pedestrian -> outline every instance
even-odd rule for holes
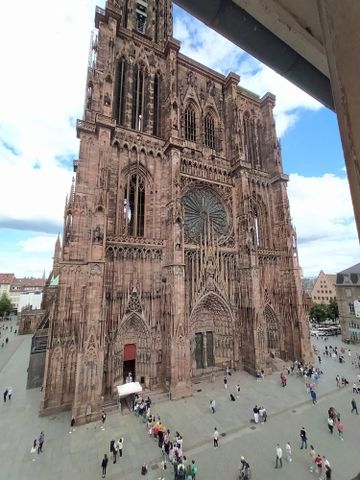
[[[353,383],[352,392],[353,393],[358,393],[358,391],[356,383]]]
[[[236,400],[235,396],[231,393],[230,394],[230,400],[232,401],[236,401]]]
[[[74,428],[76,421],[74,416],[73,415],[70,423],[70,432],[68,433],[73,433],[71,432],[75,431],[75,428]]]
[[[341,385],[340,384],[340,377],[338,374],[336,377],[336,381],[337,387],[341,388],[340,387]]]
[[[316,453],[313,445],[310,445],[310,452],[309,452],[311,460],[310,467],[310,472],[313,472],[315,468],[315,463]]]
[[[334,421],[332,417],[329,417],[328,420],[328,427],[331,434],[333,434]]]
[[[237,397],[239,397],[240,393],[240,384],[238,384],[237,383],[236,388]]]
[[[342,422],[340,421],[338,421],[336,425],[337,431],[338,429],[338,433],[340,440],[344,441],[343,436],[344,426]]]
[[[104,424],[106,420],[106,414],[104,410],[103,409],[101,416],[102,424]]]
[[[331,476],[332,470],[330,466],[325,466],[325,479],[327,480],[331,480]]]
[[[215,413],[216,409],[216,403],[214,399],[212,400],[210,400],[210,409],[213,414]]]
[[[285,447],[286,457],[286,458],[289,463],[293,462],[292,461],[292,455],[291,446],[289,442],[288,441]]]
[[[267,414],[266,410],[264,406],[261,406],[259,410],[260,421],[263,421],[265,423],[267,420]]]
[[[250,467],[249,463],[245,460],[244,456],[241,456],[240,459],[240,466],[239,468],[240,472],[240,476],[241,480],[248,480],[250,477]]]
[[[277,444],[276,447],[276,461],[275,468],[278,468],[279,463],[280,465],[280,469],[282,466],[282,450],[279,444]]]
[[[253,409],[254,421],[257,425],[259,422],[259,408],[256,404],[254,408]]]
[[[192,480],[195,480],[196,479],[196,475],[198,470],[198,467],[196,463],[195,464],[195,460],[192,460],[191,463],[191,476]]]
[[[213,444],[214,448],[218,448],[218,443],[219,433],[216,427],[214,428],[213,439]]]
[[[358,416],[358,414],[357,405],[355,399],[352,399],[351,403],[352,409],[351,408],[351,412],[352,414],[354,410]]]
[[[166,462],[163,460],[162,460],[159,465],[160,469],[160,477],[158,477],[158,480],[165,480],[165,472],[167,468]]]
[[[226,375],[224,378],[224,387],[226,390],[228,385],[227,384],[228,381]]]
[[[315,464],[317,468],[317,472],[320,479],[322,476],[322,459],[320,455],[318,453],[317,456],[315,458]]]
[[[35,455],[33,454],[36,454],[38,446],[37,443],[37,439],[34,439],[32,446],[30,451],[32,455],[32,461],[36,461]]]
[[[301,445],[300,449],[303,449],[305,447],[306,450],[307,448],[307,433],[306,435],[305,427],[301,427],[303,428],[300,431]]]
[[[8,393],[8,389],[6,389],[3,394],[4,403],[6,403]]]
[[[37,453],[39,454],[43,452],[42,447],[43,449],[44,439],[44,435],[43,431],[41,431],[39,436],[38,443],[38,449]]]
[[[105,478],[106,476],[106,472],[108,463],[108,459],[107,454],[104,454],[104,456],[101,463],[102,473],[102,478]]]
[[[315,390],[311,389],[310,392],[313,404],[314,406],[317,402],[317,396]]]
[[[121,436],[118,441],[116,446],[119,454],[119,458],[121,458],[123,455],[123,448],[124,440]]]
[[[12,397],[13,391],[12,387],[9,387],[8,392],[8,400],[10,401]]]

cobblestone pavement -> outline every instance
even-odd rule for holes
[[[325,357],[322,363],[324,373],[317,388],[318,404],[313,406],[302,379],[290,376],[287,387],[281,388],[278,374],[274,374],[259,382],[244,372],[235,372],[229,379],[228,391],[224,389],[222,376],[216,377],[215,382],[204,382],[194,385],[194,397],[172,402],[159,403],[152,409],[173,433],[178,429],[184,438],[184,450],[189,460],[195,459],[199,466],[198,479],[236,479],[240,455],[244,455],[252,465],[253,479],[295,478],[300,479],[317,478],[308,471],[309,459],[308,451],[299,449],[299,430],[303,425],[307,429],[309,440],[321,454],[328,457],[333,467],[333,480],[351,480],[360,470],[360,461],[358,451],[360,417],[350,413],[350,403],[353,396],[351,386],[360,370],[353,370],[347,356],[343,365],[334,360]],[[109,461],[107,478],[128,480],[144,478],[140,474],[140,466],[145,461],[151,465],[146,479],[158,479],[159,448],[146,432],[145,425],[136,417],[119,413],[108,415],[104,430],[96,423],[77,427],[73,433],[69,433],[70,413],[66,412],[48,417],[37,417],[40,398],[39,389],[25,390],[31,336],[11,336],[8,345],[0,350],[0,388],[13,387],[13,397],[11,402],[2,403],[0,410],[1,441],[0,446],[0,479],[22,480],[49,479],[54,480],[73,479],[86,480],[100,478],[100,463],[104,453],[108,453],[110,439],[120,436],[124,437],[124,457],[114,465]],[[327,427],[327,408],[334,405],[341,413],[345,429],[343,442],[329,434]],[[293,448],[293,463],[285,463],[282,469],[275,470],[275,447],[278,442],[284,447],[288,440]],[[255,425],[249,422],[255,403],[266,405],[269,416],[267,424]],[[45,433],[44,453],[36,456],[30,453],[32,441],[37,437],[42,429]],[[350,382],[350,387],[337,389],[335,379],[337,374],[346,376]],[[214,450],[212,444],[212,433],[216,425],[220,433],[219,448]],[[229,392],[235,392],[235,385],[239,382],[241,386],[240,398],[233,402],[229,400]],[[217,402],[216,414],[209,411],[209,402],[213,397]],[[326,345],[341,345],[340,339],[330,338]],[[166,479],[173,479],[172,469],[168,469]],[[351,346],[352,358],[359,347]],[[316,343],[323,349],[325,342],[319,339]],[[360,394],[357,401],[360,409]]]

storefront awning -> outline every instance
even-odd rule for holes
[[[142,388],[139,382],[130,382],[122,385],[116,386],[119,398],[122,398],[132,394],[138,393],[142,391]]]

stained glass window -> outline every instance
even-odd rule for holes
[[[226,233],[228,225],[227,217],[225,208],[219,197],[209,190],[203,189],[192,189],[184,195],[183,200],[185,219],[185,231],[188,236],[197,240],[206,233],[208,226],[213,232],[216,237],[220,237]]]

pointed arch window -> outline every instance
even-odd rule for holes
[[[142,34],[145,34],[146,29],[146,25],[147,15],[148,4],[147,0],[137,0],[136,3],[136,31]]]
[[[194,142],[196,142],[196,116],[195,111],[192,105],[188,105],[185,111],[185,139]]]
[[[256,208],[254,211],[254,244],[258,247],[259,247],[261,243],[260,226],[260,222],[259,218],[258,211]]]
[[[131,236],[140,237],[144,236],[145,205],[145,183],[143,178],[137,174],[129,175],[125,191],[124,204],[124,214],[127,234]]]
[[[123,125],[124,118],[125,102],[125,93],[126,71],[127,65],[126,67],[126,62],[123,58],[118,61],[116,72],[115,90],[114,113],[114,117],[119,125]]]
[[[146,78],[144,68],[142,67],[134,66],[133,87],[133,97],[132,120],[132,128],[139,131],[143,131],[146,125],[145,111],[146,99]]]
[[[216,142],[215,133],[215,123],[214,118],[209,112],[205,117],[204,124],[205,142],[205,146],[206,146],[212,149],[215,149]]]
[[[275,315],[272,309],[267,305],[264,311],[264,316],[266,324],[267,334],[267,338],[268,350],[273,350],[280,351],[280,343],[278,323]]]
[[[156,137],[160,135],[160,78],[159,74],[156,74],[154,80],[153,104],[153,133]]]

